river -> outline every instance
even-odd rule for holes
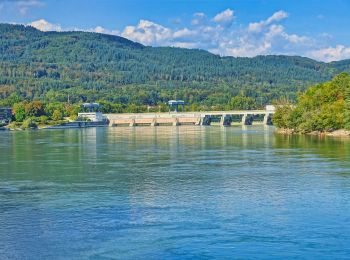
[[[349,259],[350,253],[350,140],[327,137],[297,136],[286,136],[274,134],[274,128],[259,126],[235,127],[205,127],[182,126],[172,127],[99,128],[10,132],[0,132],[0,259],[219,259],[289,259]]]

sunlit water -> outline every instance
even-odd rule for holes
[[[254,127],[181,127],[100,128],[22,132],[0,132],[0,259],[150,259],[229,258],[250,259],[254,258],[333,259],[345,259],[350,257],[350,140],[297,136],[292,137],[275,135],[272,128]]]

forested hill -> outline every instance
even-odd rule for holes
[[[260,56],[253,58],[220,57],[205,51],[165,47],[159,48],[147,47],[120,37],[86,32],[42,32],[30,27],[18,25],[0,24],[0,97],[4,98],[14,92],[25,98],[32,99],[66,101],[68,93],[72,102],[91,101],[102,99],[120,103],[154,104],[175,98],[180,98],[192,103],[211,105],[226,104],[231,97],[240,94],[255,98],[260,103],[266,103],[280,97],[295,98],[296,93],[315,83],[326,81],[342,71],[350,71],[350,60],[330,63],[324,63],[301,57],[279,56]]]

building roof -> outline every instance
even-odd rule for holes
[[[92,108],[99,107],[99,103],[84,103],[81,105],[85,108]]]
[[[169,103],[167,104],[172,105],[183,105],[186,103],[182,100],[171,100],[167,102]]]

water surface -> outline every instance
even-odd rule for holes
[[[350,141],[345,139],[274,135],[273,128],[255,127],[180,127],[99,128],[0,133],[0,259],[188,259],[192,258],[211,259],[291,258],[296,259],[347,259],[350,255]]]

